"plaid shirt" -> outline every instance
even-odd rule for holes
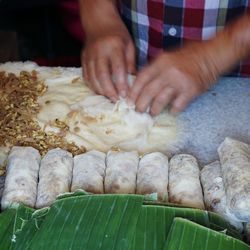
[[[176,47],[181,47],[185,41],[196,40],[205,40],[215,36],[216,32],[223,28],[228,22],[243,14],[246,10],[250,10],[250,0],[120,0],[120,7],[121,15],[135,42],[137,53],[137,62],[140,68],[148,62],[148,60],[156,56],[163,49],[167,50]],[[250,60],[245,60],[230,74],[236,76],[250,76]]]

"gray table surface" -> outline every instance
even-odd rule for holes
[[[202,165],[210,162],[218,158],[217,149],[221,142],[227,137],[231,137],[250,144],[250,78],[223,78],[209,91],[195,100],[178,118],[181,123],[185,123],[184,144],[183,148],[180,150],[183,152],[192,154],[197,157]]]
[[[235,138],[247,143],[250,143],[250,78],[222,78],[212,89],[195,100],[183,113],[178,116],[178,120],[181,124],[185,124],[185,133],[183,133],[184,146],[180,150],[180,152],[193,154],[199,161],[201,165],[208,163],[218,158],[217,149],[220,143],[227,137]],[[0,176],[0,198],[2,191],[4,182],[4,178]]]

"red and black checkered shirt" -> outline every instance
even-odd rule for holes
[[[163,49],[167,50],[176,47],[181,47],[185,41],[196,40],[206,40],[216,35],[216,32],[223,28],[226,24],[250,9],[250,0],[120,0],[120,9],[123,20],[131,33],[135,43],[137,51],[137,61],[139,68],[147,63],[149,59],[153,58]],[[250,76],[250,59],[240,63],[241,64],[229,75],[240,76]]]

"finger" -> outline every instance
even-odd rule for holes
[[[127,82],[127,70],[125,60],[125,56],[123,52],[119,50],[120,51],[117,50],[113,55],[111,59],[111,66],[114,79],[114,83],[117,90],[120,96],[124,98],[127,96],[128,85]]]
[[[175,96],[175,89],[171,87],[167,86],[162,91],[161,90],[155,98],[152,104],[150,112],[152,116],[157,115],[172,101]]]
[[[136,62],[135,55],[135,48],[133,44],[133,42],[130,42],[127,47],[126,54],[125,53],[127,68],[127,72],[131,74],[135,74],[136,72],[136,68],[135,64],[136,66],[135,60]]]
[[[118,96],[115,88],[113,83],[111,79],[111,74],[109,66],[109,62],[108,59],[104,58],[100,59],[98,59],[96,63],[96,70],[95,68],[97,78],[103,90],[104,95],[111,99],[114,103],[118,98]]]
[[[172,103],[172,106],[170,111],[175,114],[180,112],[184,110],[192,99],[194,99],[190,96],[189,96],[182,94],[183,95],[179,95]]]
[[[83,77],[86,81],[86,85],[89,86],[89,75],[88,74],[86,62],[85,64],[84,62],[82,68],[83,66]]]
[[[156,78],[143,88],[141,93],[138,98],[136,102],[136,110],[139,112],[145,112],[146,110],[151,104],[153,100],[159,92],[162,87],[163,84],[161,79],[160,78]]]
[[[88,73],[87,73],[89,77],[89,87],[93,90],[98,94],[99,94],[103,95],[104,93],[104,92],[101,86],[96,77],[95,72],[95,61],[91,61],[86,64],[86,68]]]
[[[144,87],[145,86],[151,82],[154,78],[156,78],[158,71],[153,65],[152,65],[143,69],[138,75],[134,82],[133,86],[130,91],[128,101],[132,103],[136,103],[137,99],[141,92]]]
[[[86,57],[84,51],[82,51],[81,56],[81,62],[83,71],[83,75],[82,73],[84,79],[87,81],[89,80],[89,78],[87,69],[86,60],[87,62]],[[88,85],[88,82],[85,83]]]

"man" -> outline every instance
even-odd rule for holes
[[[242,60],[247,58],[250,54],[250,15],[246,12],[250,6],[250,1],[216,0],[121,0],[118,4],[117,0],[80,0],[80,14],[86,37],[85,47],[82,58],[84,71],[89,81],[89,86],[98,93],[107,96],[114,102],[120,96],[127,98],[129,102],[134,103],[138,111],[143,112],[149,107],[151,115],[157,115],[169,104],[173,113],[182,111],[191,100],[210,88],[221,75],[229,72]],[[136,73],[136,62],[140,68],[133,86],[129,88],[126,79],[126,73]],[[250,64],[241,64],[238,75],[250,75]]]

